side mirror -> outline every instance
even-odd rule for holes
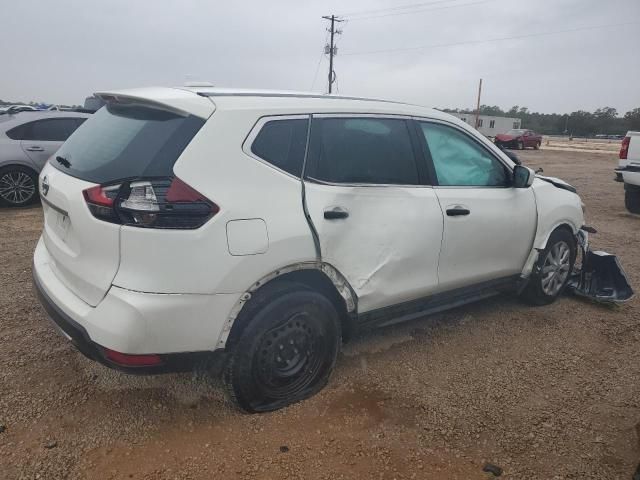
[[[535,172],[528,168],[521,165],[515,165],[513,172],[513,188],[526,188],[530,187],[533,183],[535,176]]]

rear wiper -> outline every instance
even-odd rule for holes
[[[60,164],[66,168],[69,168],[71,165],[71,163],[65,158],[61,156],[56,156],[56,161]]]

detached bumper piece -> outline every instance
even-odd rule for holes
[[[601,251],[591,251],[586,240],[580,242],[582,253],[582,267],[573,273],[568,284],[568,289],[576,295],[588,298],[601,303],[624,303],[633,297],[634,293],[632,288],[617,256]]]

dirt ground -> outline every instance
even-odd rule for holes
[[[566,296],[552,306],[535,308],[522,305],[516,298],[501,297],[366,335],[345,346],[329,386],[316,397],[276,413],[249,416],[230,408],[218,383],[192,374],[132,378],[89,362],[55,332],[33,295],[31,284],[31,255],[41,229],[41,208],[36,208],[0,211],[0,426],[0,479],[246,479],[486,479],[492,476],[481,471],[485,461],[501,466],[507,479],[630,479],[640,458],[636,426],[640,420],[640,305],[637,298],[621,308],[608,308]],[[600,231],[591,238],[594,247],[618,253],[633,284],[640,285],[640,253],[637,249],[640,218],[625,212],[622,185],[612,181],[616,155],[543,150],[519,153],[526,164],[575,184],[587,206],[587,221]]]

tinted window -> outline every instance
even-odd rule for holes
[[[16,127],[6,132],[7,136],[12,139],[19,140],[46,141],[65,141],[78,127],[86,118],[60,118],[58,119],[45,119],[26,123]]]
[[[41,141],[64,141],[74,132],[77,127],[77,124],[74,118],[62,118],[58,119],[48,119],[36,121],[31,123],[31,129],[28,140]]]
[[[66,167],[54,161],[52,165],[67,173],[90,182],[103,183],[127,178],[161,176],[168,176],[172,174],[174,163],[193,137],[204,123],[202,119],[192,116],[183,117],[173,113],[140,106],[109,105],[100,109],[79,128],[60,149],[57,154],[67,160],[71,166]]]
[[[394,184],[419,184],[418,174],[410,138],[407,121],[398,119],[358,118],[323,118],[313,120],[311,142],[308,163],[308,176],[320,180],[337,183]]]
[[[30,129],[31,123],[20,125],[11,129],[6,132],[6,135],[10,138],[16,140],[25,140]]]
[[[506,186],[508,177],[506,167],[466,134],[450,127],[438,124],[421,123],[421,128],[425,137],[434,166],[439,185],[446,186]]]
[[[275,120],[266,122],[253,142],[251,149],[254,154],[275,166],[295,176],[300,176],[302,169],[306,145],[308,119],[290,119],[288,120]]]

